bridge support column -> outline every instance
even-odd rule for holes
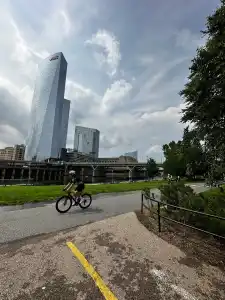
[[[81,179],[84,183],[84,168],[81,168]]]
[[[42,176],[42,181],[45,181],[45,176],[46,170],[44,168]]]
[[[92,164],[92,183],[96,183],[97,181],[96,175],[96,171],[98,167],[99,166],[93,166]]]
[[[62,171],[60,170],[58,174],[58,179],[62,184],[63,182],[62,175]]]
[[[64,173],[63,178],[62,180],[64,185],[66,185],[68,182],[68,177],[69,179],[68,172],[68,165],[65,165]],[[61,173],[61,177],[62,179],[62,175]]]
[[[113,184],[114,182],[114,169],[111,169],[111,180]]]
[[[6,169],[3,169],[2,171],[1,178],[2,182],[4,182],[5,177],[6,173]]]
[[[22,181],[23,180],[24,170],[22,167],[20,174],[20,180]]]
[[[36,172],[36,178],[35,176],[36,183],[38,181],[39,177],[39,169],[37,169]]]
[[[28,184],[30,184],[31,177],[32,171],[30,166],[29,165],[28,178]]]
[[[142,169],[143,172],[144,180],[147,180],[147,176],[148,178],[147,173],[147,169],[145,168]]]
[[[52,172],[53,171],[49,170],[48,175],[48,180],[51,181]]]
[[[133,171],[134,167],[127,167],[129,171],[129,182],[133,181],[132,180]]]
[[[11,179],[14,179],[15,175],[15,169],[13,168],[12,170]]]

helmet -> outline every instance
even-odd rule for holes
[[[69,174],[73,176],[77,173],[73,170],[70,170],[69,173]]]

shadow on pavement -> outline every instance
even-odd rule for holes
[[[104,210],[97,207],[90,207],[86,209],[83,209],[85,210],[78,208],[80,207],[72,207],[70,211],[69,210],[68,214],[80,214],[85,215],[83,214],[88,214],[103,213],[104,211]]]

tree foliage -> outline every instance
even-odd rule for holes
[[[206,44],[198,49],[195,57],[190,68],[189,80],[180,94],[184,99],[186,107],[183,111],[182,122],[190,122],[195,125],[195,129],[201,139],[208,140],[208,143],[212,149],[218,149],[224,145],[225,145],[225,0],[221,0],[221,5],[212,15],[207,18],[206,28],[203,32],[207,39]]]
[[[180,141],[177,142],[173,141],[168,144],[163,145],[163,150],[165,158],[165,162],[163,163],[164,173],[173,175],[174,176],[184,176],[185,174],[185,170],[184,159],[182,151],[182,142]]]
[[[198,175],[203,175],[206,170],[206,163],[205,159],[204,150],[200,140],[198,136],[195,131],[190,131],[188,127],[184,129],[182,141],[175,142],[173,141],[168,144],[163,145],[163,150],[165,158],[164,167],[164,171],[166,174],[170,174],[174,176],[185,176],[192,177]]]
[[[159,171],[156,161],[152,158],[149,158],[147,161],[147,169],[148,175],[151,179],[152,178],[157,175],[158,175]]]

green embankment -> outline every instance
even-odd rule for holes
[[[26,203],[47,201],[49,200],[53,200],[62,195],[63,195],[63,186],[7,186],[5,187],[0,187],[0,205],[18,205]],[[85,192],[92,194],[92,195],[102,193],[108,193],[125,192],[141,190],[145,188],[156,188],[164,182],[162,181],[153,181],[151,182],[140,182],[130,183],[108,184],[90,185],[86,185]]]

